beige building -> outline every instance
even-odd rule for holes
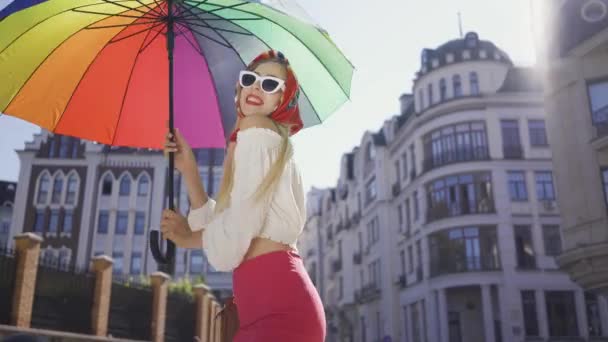
[[[420,70],[415,76],[412,93],[401,96],[401,113],[386,120],[379,132],[364,134],[359,145],[342,157],[337,185],[330,189],[314,189],[309,195],[309,218],[299,246],[307,267],[323,299],[328,320],[328,341],[478,342],[513,341],[591,341],[608,336],[608,305],[606,298],[585,292],[558,268],[555,257],[562,252],[560,208],[556,199],[568,195],[555,190],[552,170],[550,140],[545,131],[545,116],[541,86],[532,69],[514,66],[508,55],[489,41],[480,40],[476,33],[472,32],[463,37],[422,52]]]
[[[546,2],[545,12],[549,13],[549,27],[545,32],[547,39],[541,41],[550,43],[541,47],[541,66],[545,76],[545,104],[549,135],[552,151],[557,192],[565,195],[557,197],[562,216],[562,233],[564,244],[564,252],[558,259],[561,268],[569,273],[573,280],[587,289],[608,294],[608,0],[561,0]]]

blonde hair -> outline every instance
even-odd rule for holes
[[[288,161],[293,153],[293,148],[289,136],[291,130],[291,126],[282,124],[271,119],[277,128],[282,139],[280,147],[279,156],[270,169],[253,195],[253,201],[261,201],[267,196],[273,193],[276,187]],[[234,149],[237,143],[232,143],[228,145],[224,166],[224,171],[216,201],[215,212],[218,213],[230,206],[230,194],[232,190],[234,182]],[[254,70],[258,65],[269,62],[275,62],[285,66],[285,62],[277,58],[272,58],[250,66],[247,70]],[[240,85],[237,89],[237,99],[240,98]]]

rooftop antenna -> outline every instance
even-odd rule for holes
[[[458,18],[459,30],[460,38],[463,38],[463,34],[462,21],[461,14],[462,13],[458,12]]]

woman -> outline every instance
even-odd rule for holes
[[[305,196],[300,174],[293,158],[293,152],[289,137],[303,128],[298,107],[298,82],[287,60],[280,52],[268,51],[255,58],[247,68],[240,73],[237,88],[236,103],[238,116],[237,127],[231,136],[224,164],[224,174],[216,202],[208,197],[203,187],[192,151],[178,130],[174,139],[168,134],[164,153],[175,152],[175,165],[185,180],[191,205],[190,212],[187,219],[170,210],[164,210],[160,228],[164,235],[181,247],[204,249],[211,265],[219,271],[233,271],[233,290],[239,318],[239,329],[235,338],[237,342],[261,341],[324,342],[326,330],[323,305],[297,251],[296,243],[306,220]]]

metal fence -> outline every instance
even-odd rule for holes
[[[15,272],[16,268],[16,263],[15,252],[10,249],[1,248],[0,251],[0,303],[3,303],[0,306],[0,324],[10,324],[10,319],[12,306],[14,283],[16,276]]]
[[[92,333],[92,320],[91,316],[95,283],[95,276],[87,270],[77,268],[72,265],[62,263],[56,258],[41,258],[38,267],[32,315],[31,326],[35,328],[63,331],[88,334]]]
[[[127,285],[118,283],[113,283],[111,293],[108,332],[112,337],[145,340],[151,340],[151,322],[153,297],[151,288],[147,286],[143,286],[135,284],[131,285]]]
[[[193,341],[195,333],[195,326],[196,314],[194,301],[192,297],[187,295],[176,293],[169,293],[167,299],[166,323],[165,328],[165,341]]]

